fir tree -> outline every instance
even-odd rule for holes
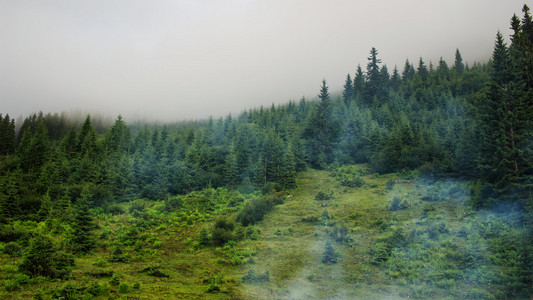
[[[456,49],[454,65],[454,69],[457,75],[462,75],[465,69],[465,66],[464,66],[462,57],[460,53],[459,49]]]
[[[344,86],[343,94],[343,98],[346,106],[349,107],[349,104],[352,99],[354,96],[354,92],[353,83],[350,74],[347,74],[347,75]]]
[[[96,244],[95,240],[91,232],[94,227],[92,217],[89,211],[90,198],[90,194],[87,186],[84,186],[83,190],[80,198],[76,204],[75,215],[73,226],[73,233],[71,239],[71,244],[74,251],[78,253],[86,253],[90,251],[95,248]]]

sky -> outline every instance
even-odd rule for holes
[[[391,72],[395,65],[401,71],[406,59],[416,64],[421,56],[429,66],[429,61],[438,62],[440,57],[453,65],[455,50],[459,49],[465,62],[485,62],[490,58],[496,34],[499,30],[508,40],[511,15],[523,16],[521,10],[524,4],[533,7],[532,1],[516,0],[328,0],[160,0],[156,1],[120,0],[0,0],[0,113],[18,117],[41,111],[54,113],[80,111],[115,116],[122,114],[126,120],[137,119],[168,121],[203,119],[234,114],[252,108],[316,97],[323,79],[327,81],[331,92],[341,91],[347,73],[354,74],[359,63],[365,70],[370,48],[376,47],[382,60]]]

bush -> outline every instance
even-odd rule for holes
[[[254,270],[252,269],[250,269],[245,276],[242,277],[242,282],[244,283],[248,283],[265,282],[270,280],[269,272],[268,270],[266,271],[262,274],[256,274]]]
[[[253,199],[246,203],[242,210],[238,213],[236,220],[244,226],[251,225],[263,220],[265,214],[269,212],[275,205],[283,203],[282,202],[281,198],[271,197],[268,198],[264,197],[263,198]]]
[[[403,200],[399,197],[396,196],[390,201],[389,206],[389,210],[392,211],[396,211],[398,210],[407,208],[407,204],[405,200]]]
[[[119,286],[121,278],[123,277],[121,276],[120,275],[115,273],[116,274],[113,274],[109,282],[112,286]]]
[[[370,251],[370,253],[372,257],[371,261],[372,263],[377,265],[381,264],[385,262],[389,259],[391,253],[391,249],[389,247],[386,243],[378,242],[380,243],[375,243],[372,247]]]
[[[325,264],[333,264],[337,263],[338,260],[337,259],[339,255],[334,249],[330,242],[327,242],[325,246],[325,250],[322,257],[321,262]]]
[[[325,201],[329,200],[334,199],[334,195],[333,192],[331,192],[328,194],[322,191],[319,191],[315,196],[315,200],[321,201]]]
[[[140,283],[137,282],[133,284],[132,287],[133,289],[138,290],[140,289]]]
[[[20,289],[20,284],[14,279],[6,279],[8,280],[4,280],[3,285],[5,290],[9,292],[15,291],[19,289]]]
[[[31,240],[29,248],[25,257],[19,268],[20,271],[33,277],[36,276],[45,276],[53,278],[62,278],[70,273],[70,267],[74,265],[74,260],[73,256],[62,251],[58,251],[52,240],[44,236],[38,236]]]
[[[85,290],[87,294],[89,294],[96,297],[102,295],[104,291],[104,289],[98,282],[94,282],[87,286]]]
[[[119,292],[122,293],[127,293],[129,290],[129,286],[128,284],[123,282],[119,284]]]
[[[390,179],[386,182],[386,190],[392,190],[394,187],[396,182],[394,181],[396,180]]]
[[[52,294],[52,298],[59,299],[78,299],[78,287],[74,284],[70,282],[66,283],[62,286],[55,289]]]
[[[147,275],[160,278],[167,278],[171,277],[169,275],[164,273],[160,270],[160,266],[149,266],[144,268],[138,273],[147,273]]]
[[[107,206],[105,210],[107,214],[108,213],[114,215],[120,215],[125,213],[124,209],[119,205],[117,204],[111,204]]]
[[[20,245],[15,242],[8,242],[4,247],[4,253],[11,256],[18,256],[21,250],[22,249]]]

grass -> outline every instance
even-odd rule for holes
[[[468,204],[468,194],[465,183],[450,181],[430,181],[407,179],[398,174],[383,175],[367,174],[364,164],[331,171],[309,170],[298,175],[297,188],[285,194],[283,203],[274,207],[263,220],[250,227],[254,237],[217,247],[198,245],[198,239],[202,228],[209,228],[218,216],[196,211],[182,212],[164,212],[164,203],[149,201],[135,201],[136,205],[144,207],[141,213],[129,212],[130,203],[122,203],[123,215],[98,214],[95,234],[99,239],[99,247],[92,253],[78,257],[70,279],[66,281],[55,281],[42,278],[30,279],[16,274],[23,257],[0,254],[0,299],[32,298],[38,294],[49,300],[54,293],[67,293],[80,286],[100,295],[97,299],[307,299],[385,299],[408,298],[457,299],[528,298],[521,274],[524,265],[523,254],[531,249],[519,224],[520,212],[511,207],[500,212],[473,210]],[[126,262],[109,261],[118,245]],[[45,224],[20,224],[46,231]],[[351,176],[358,176],[358,185],[346,185],[347,177],[351,183]],[[231,219],[237,215],[234,211],[217,213]]]

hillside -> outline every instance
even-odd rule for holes
[[[533,127],[533,20],[526,5],[522,19],[514,16],[510,22],[514,32],[509,46],[498,32],[490,62],[465,64],[458,49],[450,66],[441,58],[437,65],[420,59],[416,67],[407,60],[401,73],[382,64],[377,49],[371,48],[365,73],[359,65],[353,77],[348,73],[342,96],[332,97],[325,79],[317,89],[319,98],[251,109],[225,118],[167,124],[128,123],[119,115],[111,126],[88,114],[82,123],[64,114],[40,113],[29,116],[19,125],[8,115],[0,114],[0,296],[4,298],[68,299],[89,298],[244,298],[317,298],[439,298],[528,299],[533,294]]]

